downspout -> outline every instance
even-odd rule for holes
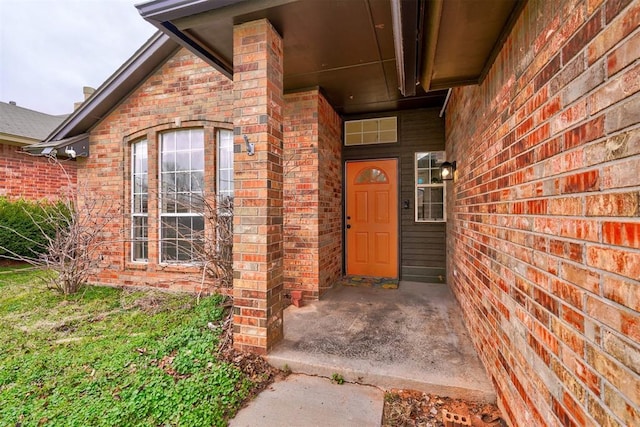
[[[439,117],[443,117],[452,91],[452,88],[449,88],[441,110],[439,114]]]

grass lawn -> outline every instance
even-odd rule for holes
[[[0,268],[0,426],[143,426],[173,425],[188,426],[226,425],[226,419],[233,415],[252,388],[252,382],[235,366],[216,360],[215,349],[220,331],[213,327],[223,316],[220,296],[202,298],[198,303],[194,296],[131,291],[101,287],[87,287],[77,295],[66,298],[48,289],[38,280],[39,272],[28,271],[8,272],[8,268]]]

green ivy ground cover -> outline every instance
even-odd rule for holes
[[[0,426],[222,426],[233,415],[251,388],[251,383],[236,367],[216,360],[215,351],[219,333],[214,326],[222,318],[221,297],[216,296],[197,300],[192,296],[130,291],[100,287],[87,287],[77,295],[65,297],[47,289],[37,279],[40,273],[31,271],[9,272],[0,268]]]

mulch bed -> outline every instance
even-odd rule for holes
[[[473,427],[506,427],[506,423],[501,417],[500,411],[496,405],[438,396],[413,390],[392,389],[385,396],[383,420],[383,427],[444,427],[443,414],[443,409],[453,414],[463,416],[470,422]]]

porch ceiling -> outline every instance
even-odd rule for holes
[[[424,3],[416,0],[155,0],[137,6],[143,17],[198,54],[229,77],[233,74],[233,26],[266,17],[284,39],[284,88],[287,93],[319,85],[337,112],[349,114],[412,108],[442,106],[448,87],[477,82],[491,58],[491,54],[511,16],[517,9],[520,0],[492,0],[476,1],[454,0],[431,0]],[[396,33],[401,35],[394,40],[392,5],[396,14]],[[403,52],[400,67],[396,59],[396,52]],[[415,92],[413,96],[403,96],[399,87],[408,94]],[[400,85],[397,69],[402,70]]]

